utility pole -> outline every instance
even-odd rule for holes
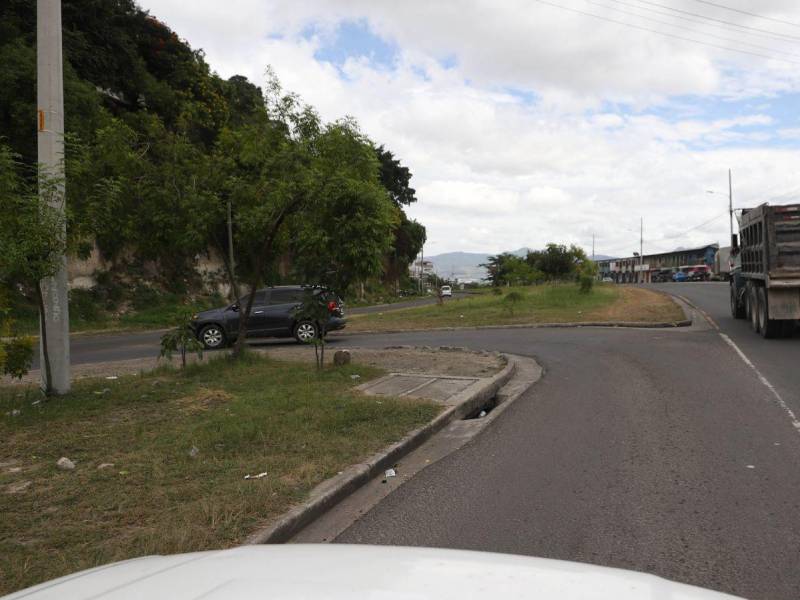
[[[733,248],[733,220],[734,216],[732,196],[732,175],[730,167],[729,169],[729,211],[730,229],[731,245]]]
[[[595,259],[595,235],[593,232],[592,237],[592,260],[594,263]]]
[[[642,283],[644,282],[643,263],[643,217],[640,217],[640,251],[639,255],[640,261],[639,282]]]
[[[63,215],[65,211],[64,161],[64,121],[61,4],[60,0],[37,0],[37,100],[38,110],[37,137],[39,166],[45,176],[54,178],[56,182],[56,192],[47,198],[51,205]],[[52,388],[58,394],[64,394],[70,391],[70,361],[68,296],[66,256],[62,256],[60,267],[54,276],[45,279],[41,282],[44,299],[44,321],[40,323],[40,331],[46,329],[47,349],[52,375]],[[41,364],[44,365],[45,347],[40,343]],[[46,387],[46,373],[42,367],[42,387]],[[66,236],[65,220],[60,235]],[[40,180],[40,194],[45,193]]]
[[[228,244],[229,262],[231,273],[234,273],[235,267],[233,245],[232,220],[232,207],[231,202],[232,201],[228,200],[227,205],[227,224]]]

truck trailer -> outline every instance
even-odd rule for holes
[[[765,203],[755,208],[742,210],[738,218],[740,234],[732,236],[731,260],[732,264],[730,288],[731,312],[735,318],[749,319],[752,329],[766,338],[784,337],[791,335],[800,319],[800,204],[771,206]]]

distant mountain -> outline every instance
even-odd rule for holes
[[[610,260],[619,257],[607,256],[609,255],[596,254],[594,258],[594,260],[598,261],[605,260]]]
[[[490,254],[482,253],[458,252],[451,252],[430,256],[425,258],[433,263],[435,271],[439,276],[447,278],[456,278],[462,281],[467,280],[480,280],[486,278],[487,272],[485,268],[478,266],[487,262]],[[519,256],[525,256],[529,250],[528,248],[520,248],[509,253]]]

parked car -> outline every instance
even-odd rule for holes
[[[602,280],[603,283],[612,283],[614,282],[613,278],[609,277],[603,277]]]
[[[440,291],[441,296],[444,297],[452,297],[452,290],[451,286],[445,285],[446,286],[441,286]]]
[[[688,277],[686,273],[681,271],[677,271],[679,272],[674,273],[671,279],[675,282],[683,282],[687,281]]]
[[[321,300],[327,303],[330,316],[327,326],[327,331],[342,329],[346,323],[344,316],[342,300],[333,292],[325,287],[293,285],[267,288],[256,291],[247,325],[247,337],[295,337],[298,342],[307,342],[317,337],[320,331],[320,323],[298,318],[297,313],[309,290],[315,296],[322,294]],[[207,349],[217,349],[233,344],[238,336],[240,307],[236,302],[227,306],[198,313],[193,318],[191,323],[196,335]],[[246,296],[241,299],[242,306],[246,306],[250,296]]]

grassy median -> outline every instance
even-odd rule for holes
[[[314,485],[385,446],[436,416],[441,408],[426,401],[366,397],[351,388],[381,372],[357,365],[325,370],[321,375],[308,366],[249,356],[239,364],[224,358],[191,366],[184,372],[164,369],[137,376],[77,381],[70,396],[41,402],[35,389],[0,386],[0,595],[48,579],[89,567],[139,555],[171,553],[231,546],[303,498]],[[55,462],[64,455],[76,463],[75,470],[59,471]],[[244,480],[244,475],[265,473],[264,478]]]
[[[445,299],[444,305],[434,305],[382,313],[349,316],[347,332],[422,329],[437,327],[468,327],[472,326],[548,323],[603,322],[621,321],[646,323],[679,321],[685,318],[680,307],[664,294],[649,289],[608,285],[597,285],[588,293],[581,292],[574,283],[511,288],[501,288],[502,294],[488,293],[475,294],[464,298]]]

